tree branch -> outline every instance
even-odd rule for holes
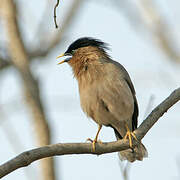
[[[169,97],[168,97],[153,110],[149,115],[141,124],[138,128],[138,129],[135,130],[135,133],[138,134],[138,138],[141,139],[143,138],[150,129],[164,113],[166,113],[170,107],[171,107],[180,100],[180,88],[179,88],[175,90],[174,90]]]
[[[24,152],[7,162],[0,166],[0,178],[1,178],[19,168],[27,166],[33,162],[40,159],[48,157],[60,155],[77,154],[95,154],[99,155],[102,154],[115,152],[124,150],[129,148],[129,144],[128,140],[118,140],[120,141],[105,143],[96,143],[96,150],[94,153],[92,150],[92,145],[89,143],[70,143],[58,144],[50,145],[38,148]],[[178,88],[167,98],[155,108],[143,122],[135,132],[137,137],[139,140],[143,138],[150,129],[167,110],[177,102],[180,100],[180,88]],[[134,146],[139,142],[135,141],[134,140],[133,145]]]
[[[12,65],[17,69],[22,80],[24,91],[24,97],[26,101],[27,106],[31,113],[35,130],[37,136],[38,144],[42,146],[50,144],[51,138],[50,130],[48,124],[47,118],[44,109],[43,104],[40,98],[40,93],[38,81],[35,79],[30,67],[28,56],[26,51],[21,32],[19,28],[17,17],[17,8],[14,0],[2,0],[1,14],[4,21],[4,26],[7,36],[8,48],[8,52],[11,58]],[[41,165],[42,175],[44,180],[55,180],[54,163],[53,158],[48,158],[41,161]]]

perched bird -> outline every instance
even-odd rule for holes
[[[100,40],[88,37],[83,37],[73,42],[68,48],[66,52],[57,57],[58,58],[65,56],[69,56],[68,58],[60,62],[59,64],[66,62],[71,66],[75,77],[78,81],[81,105],[84,112],[96,122],[99,126],[95,139],[92,141],[93,145],[93,149],[95,152],[95,143],[97,142],[99,133],[101,129],[102,125],[107,126],[113,128],[117,139],[128,138],[129,142],[131,148],[120,152],[119,152],[121,160],[125,159],[133,163],[136,160],[142,160],[147,154],[146,147],[140,142],[136,147],[132,148],[132,140],[133,136],[137,141],[136,135],[132,132],[137,128],[138,106],[134,87],[128,74],[128,73],[122,65],[115,61],[111,59],[107,53],[108,45]]]

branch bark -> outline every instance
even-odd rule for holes
[[[41,147],[45,145],[50,144],[51,136],[50,138],[50,133],[47,121],[43,106],[41,102],[39,89],[38,84],[31,71],[28,56],[22,39],[17,20],[16,16],[17,12],[15,4],[13,0],[1,0],[1,14],[4,21],[4,26],[6,31],[8,43],[8,50],[11,57],[12,63],[19,73],[21,77],[24,90],[24,94],[26,101],[27,107],[30,109],[32,116],[34,128],[37,136],[38,143]],[[43,178],[45,180],[54,180],[55,178],[53,159],[51,158],[47,158],[49,159],[44,159],[41,163],[41,167]]]
[[[58,144],[50,145],[34,149],[24,152],[7,162],[0,166],[0,178],[1,178],[19,168],[27,166],[33,162],[40,159],[48,157],[60,155],[77,154],[95,154],[99,155],[102,154],[115,152],[124,150],[129,148],[129,144],[128,140],[118,140],[120,141],[105,143],[96,143],[96,149],[94,153],[92,150],[92,145],[89,143],[70,143]],[[165,112],[176,103],[180,100],[180,88],[177,89],[171,93],[171,95],[167,98],[155,108],[143,122],[135,131],[136,135],[139,140],[141,140],[152,127]],[[133,145],[134,146],[139,142],[135,141],[134,140]]]

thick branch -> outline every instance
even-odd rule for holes
[[[0,178],[1,178],[19,168],[27,166],[33,162],[40,159],[48,157],[60,155],[77,154],[95,154],[99,155],[102,154],[115,152],[124,150],[128,148],[129,148],[129,144],[128,140],[119,140],[119,141],[107,143],[96,143],[96,150],[94,153],[92,150],[92,145],[89,143],[72,143],[58,144],[50,145],[38,148],[28,151],[24,152],[16,157],[0,166]],[[135,132],[138,139],[141,140],[150,129],[167,110],[177,102],[180,100],[180,87],[173,92],[173,93],[154,109]],[[133,145],[134,146],[139,142],[135,141],[134,140]]]
[[[13,171],[19,168],[27,166],[33,162],[34,161],[47,157],[59,155],[78,154],[100,154],[114,152],[122,150],[127,149],[129,144],[127,140],[125,144],[124,141],[118,141],[116,142],[97,144],[96,147],[96,153],[92,153],[92,145],[89,143],[74,143],[56,144],[42,147],[28,151],[25,152],[19,155],[13,159],[0,166],[0,178],[1,178]]]
[[[16,16],[17,14],[15,1],[11,0],[1,0],[2,5],[1,9],[2,17],[4,21],[4,26],[6,31],[8,44],[8,52],[11,57],[12,62],[13,66],[17,69],[22,80],[22,82],[24,90],[24,98],[25,96],[27,106],[31,112],[33,121],[33,123],[37,137],[38,143],[38,145],[43,146],[49,144],[50,144],[50,134],[48,125],[42,102],[41,103],[40,94],[38,83],[34,77],[31,71],[28,57],[19,28]],[[41,166],[43,178],[45,180],[54,180],[55,178],[53,159],[49,157],[49,159],[44,160],[41,162],[42,166]]]

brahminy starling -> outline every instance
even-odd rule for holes
[[[125,68],[119,63],[113,60],[107,53],[108,45],[100,40],[88,37],[83,37],[73,42],[68,48],[66,52],[57,57],[58,58],[65,56],[69,57],[58,64],[66,62],[70,65],[73,71],[74,75],[78,82],[81,106],[84,112],[97,123],[99,127],[95,138],[92,142],[94,152],[95,150],[95,143],[97,143],[99,133],[101,129],[102,125],[113,128],[116,136],[117,140],[122,139],[129,139],[130,148],[126,150],[118,152],[122,160],[127,160],[133,162],[136,160],[141,160],[147,156],[147,151],[145,147],[141,142],[137,143],[138,145],[134,147],[132,145],[132,139],[137,140],[136,135],[132,132],[137,128],[138,110],[138,106],[134,87],[131,80],[129,75]]]

